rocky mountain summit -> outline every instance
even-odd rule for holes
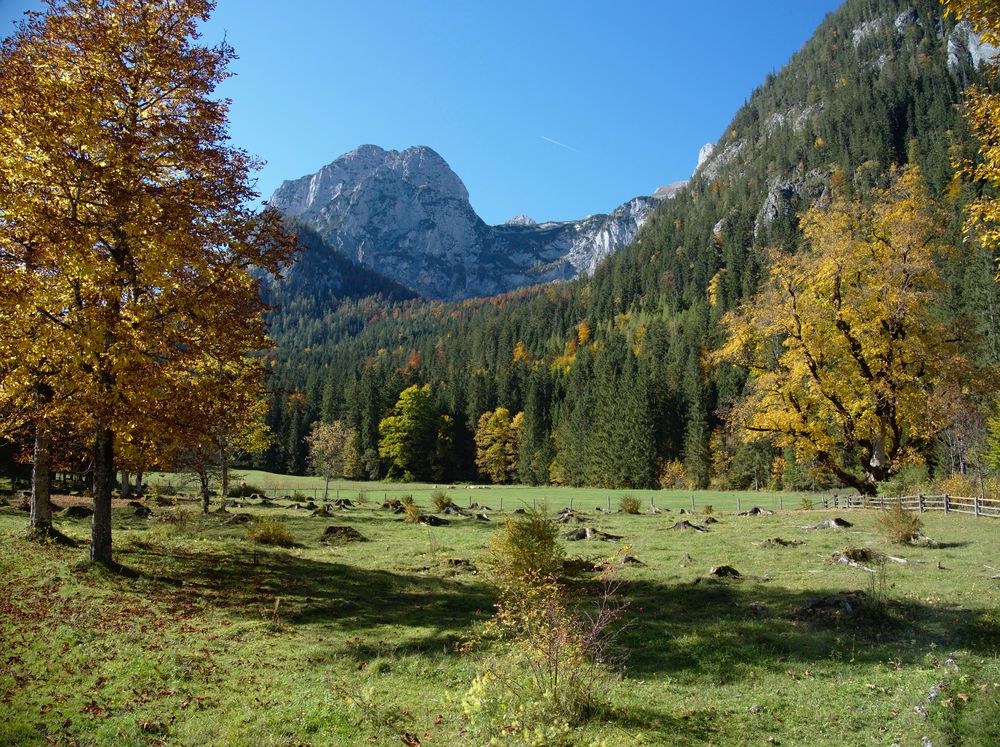
[[[661,187],[653,196],[638,196],[606,215],[592,215],[577,221],[539,223],[521,214],[501,225],[489,226],[473,210],[465,186],[440,155],[426,146],[411,147],[401,152],[364,144],[311,175],[285,182],[271,196],[269,203],[297,222],[314,230],[327,245],[321,249],[312,244],[305,251],[334,251],[412,289],[426,297],[449,300],[498,294],[526,285],[565,279],[592,272],[605,257],[630,243],[655,207],[675,194],[686,182]]]

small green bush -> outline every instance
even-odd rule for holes
[[[236,486],[230,486],[229,493],[229,498],[247,498],[256,494],[262,496],[266,495],[264,489],[254,485],[243,482]]]
[[[707,515],[712,515],[714,512],[714,507],[710,504],[706,504],[702,509],[702,514]]]
[[[309,497],[306,494],[299,490],[295,490],[291,498],[295,501],[308,501]]]
[[[802,510],[809,511],[813,510],[814,506],[812,500],[808,498],[802,498],[800,502],[800,509]]]
[[[179,534],[186,534],[191,524],[195,519],[191,511],[182,507],[172,506],[157,513],[155,518],[169,525],[174,533]]]
[[[474,744],[535,745],[567,744],[572,725],[582,721],[606,700],[618,681],[613,671],[618,654],[614,651],[612,630],[628,606],[620,593],[621,582],[612,574],[621,561],[617,557],[607,561],[602,579],[602,592],[586,600],[595,604],[588,611],[582,610],[574,588],[531,572],[519,577],[508,576],[499,582],[501,601],[494,616],[481,628],[479,638],[471,640],[465,649],[472,652],[480,643],[489,643],[488,655],[478,663],[478,674],[461,703]]]
[[[261,518],[254,521],[247,528],[246,539],[258,544],[290,547],[296,544],[294,535],[282,522],[273,518]]]
[[[504,517],[504,525],[495,532],[490,542],[488,563],[495,581],[502,582],[507,580],[524,578],[530,575],[546,578],[554,577],[560,573],[566,552],[558,540],[559,527],[548,517],[547,506],[544,502],[537,507],[527,508],[524,514]]]
[[[442,511],[446,508],[450,507],[454,505],[453,500],[441,490],[437,490],[432,493],[431,499],[435,510]]]
[[[921,537],[922,522],[917,513],[903,509],[899,503],[892,503],[888,509],[880,511],[876,519],[876,526],[886,541],[896,544],[903,544],[911,542]]]
[[[414,505],[414,497],[410,494],[405,494],[399,499],[400,503],[404,506],[409,505]]]
[[[175,487],[169,483],[154,482],[149,487],[151,497],[156,498],[172,496],[178,495]]]
[[[621,497],[619,501],[619,508],[622,513],[629,514],[638,514],[640,509],[640,502],[638,498],[629,494],[626,494]]]
[[[406,522],[415,524],[419,522],[422,517],[422,513],[413,501],[411,496],[404,496],[404,498],[410,498],[409,503],[402,499],[402,503],[404,511],[404,518]]]
[[[369,499],[368,494],[366,490],[361,490],[357,495],[355,502],[360,506],[364,506],[369,503]]]

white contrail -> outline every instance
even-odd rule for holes
[[[582,154],[580,151],[570,146],[546,136],[541,136],[542,139],[548,142],[578,154]]]

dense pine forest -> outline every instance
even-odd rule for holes
[[[681,486],[816,488],[841,484],[829,471],[765,440],[746,443],[726,415],[744,395],[745,370],[709,360],[725,339],[720,320],[759,290],[771,248],[794,254],[803,239],[799,221],[811,204],[827,205],[834,196],[866,203],[892,180],[891,170],[910,164],[918,166],[937,212],[942,242],[961,248],[939,263],[941,283],[933,299],[933,318],[962,333],[959,347],[981,375],[1000,362],[1000,291],[989,252],[963,242],[962,215],[976,188],[956,176],[955,161],[976,154],[961,108],[965,88],[985,79],[966,56],[952,55],[948,40],[956,23],[938,3],[852,0],[828,18],[783,70],[768,77],[738,112],[691,183],[647,222],[635,243],[604,263],[591,277],[456,304],[408,298],[387,284],[379,293],[334,296],[290,278],[272,289],[272,336],[279,347],[269,353],[272,444],[254,463],[271,471],[307,472],[306,436],[313,422],[340,420],[355,430],[351,471],[360,478],[408,477],[440,481],[485,479],[614,487]],[[420,417],[432,421],[409,446],[424,456],[405,470],[381,449],[379,423],[392,414],[403,415],[399,395],[414,385],[425,389]],[[919,475],[968,470],[976,443],[953,429],[915,446]],[[516,422],[516,433],[493,435],[508,451],[505,469],[488,470],[477,456],[477,435],[500,407]],[[988,403],[973,396],[972,410]]]

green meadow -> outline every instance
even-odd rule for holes
[[[57,526],[81,546],[39,545],[22,540],[26,514],[0,508],[0,744],[355,745],[470,745],[461,701],[475,676],[477,660],[457,649],[492,612],[496,592],[482,571],[487,542],[503,518],[495,509],[488,522],[457,516],[440,528],[410,524],[373,501],[322,518],[282,500],[230,510],[280,519],[297,544],[283,549],[252,544],[230,513],[201,514],[193,501],[183,500],[141,519],[132,507],[115,508],[116,556],[124,571],[116,574],[84,562],[87,519],[57,518]],[[789,511],[747,518],[719,511],[729,505],[718,495],[697,494],[696,503],[716,505],[708,532],[670,529],[681,518],[702,525],[706,515],[586,513],[585,524],[622,537],[619,542],[565,541],[569,556],[599,561],[624,544],[642,563],[621,568],[628,608],[619,640],[626,655],[593,716],[571,732],[566,745],[891,744],[995,744],[1000,735],[1000,579],[1000,524],[991,519],[924,513],[925,533],[934,543],[893,547],[880,540],[873,511]],[[496,495],[547,498],[553,512],[568,502],[600,504],[603,491],[513,489],[472,491],[478,503],[498,503]],[[876,549],[911,561],[886,563],[881,592],[866,570],[830,562],[833,554],[848,547]],[[327,525],[350,525],[367,540],[340,544],[321,542]],[[854,525],[845,529],[802,530],[836,514]],[[711,566],[731,564],[742,576],[727,580],[708,578]],[[594,579],[577,576],[583,606]],[[657,506],[687,497],[655,495]]]

